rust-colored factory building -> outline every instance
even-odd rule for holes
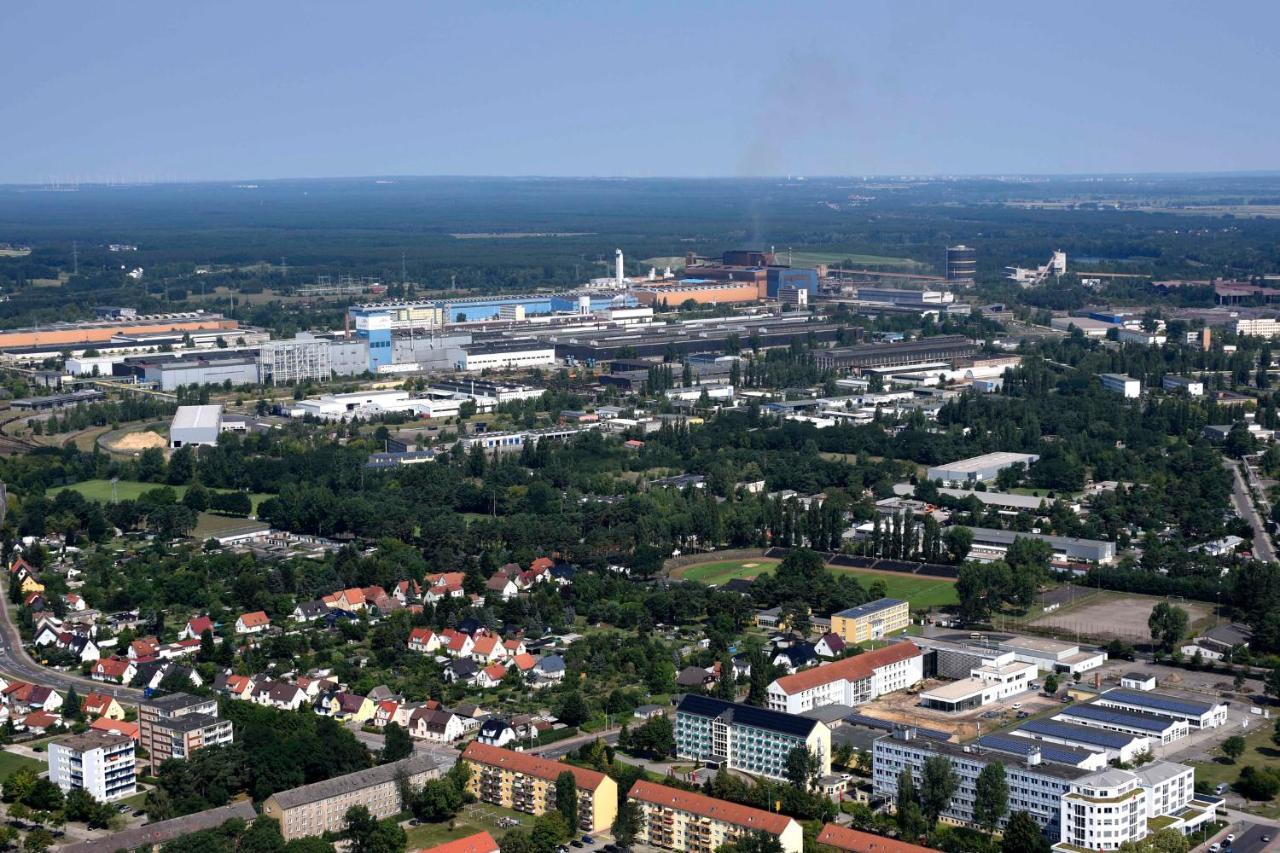
[[[178,314],[144,315],[121,320],[106,320],[59,324],[48,326],[0,331],[0,350],[42,346],[106,344],[116,336],[126,336],[203,331],[234,330],[238,328],[238,322],[218,314],[207,314],[202,311]]]

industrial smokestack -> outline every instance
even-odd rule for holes
[[[615,252],[615,285],[620,288],[624,286],[624,257],[622,249],[618,248]]]

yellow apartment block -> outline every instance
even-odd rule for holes
[[[803,831],[800,825],[791,817],[641,780],[634,783],[627,798],[636,805],[643,818],[636,840],[654,847],[690,853],[714,853],[718,848],[759,832],[775,837],[785,853],[803,853]]]
[[[479,800],[537,816],[555,808],[556,778],[566,771],[573,773],[577,787],[579,810],[578,828],[585,831],[603,831],[611,827],[617,812],[617,784],[613,779],[599,772],[528,754],[473,742],[463,751],[461,759],[470,765],[469,791]]]

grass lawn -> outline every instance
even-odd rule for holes
[[[875,580],[884,581],[887,597],[907,600],[913,608],[937,607],[957,603],[954,582],[936,578],[897,573],[871,572],[843,566],[827,566],[830,571],[856,576],[860,583],[867,587]],[[676,569],[671,572],[673,577],[687,579],[706,584],[722,585],[735,578],[754,578],[772,570],[779,561],[766,558],[754,558],[745,560],[736,560],[701,563]]]
[[[31,767],[39,772],[44,770],[46,765],[42,762],[8,751],[0,750],[0,781],[4,780],[13,772],[24,767]]]
[[[265,529],[269,526],[265,523],[243,518],[218,515],[206,512],[202,512],[197,514],[197,523],[191,534],[193,538],[200,540],[249,528],[258,529]]]
[[[439,823],[425,823],[418,826],[405,826],[408,839],[407,849],[412,850],[430,847],[486,830],[499,842],[507,830],[497,825],[497,820],[502,817],[508,817],[521,821],[522,828],[532,827],[534,816],[481,802],[466,806],[453,820]]]
[[[1186,763],[1194,768],[1196,781],[1215,786],[1222,782],[1234,784],[1244,766],[1253,765],[1257,767],[1280,768],[1280,750],[1271,741],[1272,727],[1260,717],[1250,721],[1257,724],[1255,730],[1244,735],[1246,744],[1245,751],[1235,764],[1224,763],[1224,759],[1209,761],[1190,761]],[[1273,800],[1269,802],[1249,802],[1247,809],[1271,817],[1280,816],[1280,804]]]
[[[111,481],[103,479],[92,479],[50,491],[50,497],[63,489],[70,489],[81,493],[85,498],[105,503],[111,503],[113,491]],[[135,500],[143,493],[161,485],[136,481],[120,480],[115,485],[115,497],[120,500]],[[272,495],[251,492],[250,497],[253,513],[256,514],[259,504]],[[186,485],[171,486],[180,499],[185,494]]]

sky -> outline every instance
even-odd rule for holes
[[[1134,0],[1072,2],[740,2],[647,0],[643,2],[363,2],[319,0],[198,3],[66,1],[17,4],[6,10],[0,64],[0,183],[223,180],[386,175],[711,176],[1210,172],[1280,170],[1280,54],[1271,42],[1280,22],[1280,4],[1250,0],[1228,3]]]

